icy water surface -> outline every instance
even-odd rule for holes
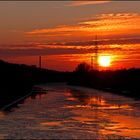
[[[13,108],[11,112],[0,112],[0,139],[48,139],[140,139],[140,102],[129,98],[91,89],[64,85],[59,84],[49,85],[41,85],[42,89],[46,89],[46,94],[38,94],[35,96],[28,97],[22,104],[18,104],[18,108]]]

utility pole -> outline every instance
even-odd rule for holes
[[[91,70],[93,70],[93,56],[91,56]]]
[[[41,68],[41,63],[42,59],[41,61],[41,56],[39,56],[39,68]]]

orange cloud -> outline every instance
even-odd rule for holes
[[[111,1],[103,1],[97,0],[99,1],[76,1],[72,2],[67,6],[79,6],[92,5],[101,4],[106,3]]]
[[[30,32],[27,33],[30,34],[41,34],[52,33],[65,32],[72,32],[79,31],[83,31],[83,30],[82,26],[61,26],[63,27],[59,26],[58,27],[49,29],[40,29],[34,30]]]
[[[75,25],[71,25],[67,26],[68,25],[58,26],[53,28],[43,29],[38,29],[25,33],[29,36],[32,37],[36,36],[37,37],[47,38],[49,40],[68,40],[78,40],[85,39],[83,40],[90,39],[88,40],[93,39],[93,35],[98,34],[101,38],[101,36],[105,38],[115,36],[113,37],[120,36],[128,36],[130,35],[135,36],[139,36],[140,30],[140,25],[139,27],[140,19],[140,15],[135,13],[119,13],[115,14],[111,13],[112,14],[102,14],[94,16],[94,18],[90,18],[89,20],[83,21],[80,22]]]
[[[96,26],[96,30],[103,31],[107,31],[118,30],[116,29],[120,30],[120,28],[123,29],[127,28],[128,29],[132,28],[133,29],[137,29],[140,27],[138,26],[140,22],[140,15],[135,13],[118,13],[116,14],[103,14],[96,16],[96,19],[83,22],[82,22],[79,24],[90,26]],[[96,20],[97,19],[99,20]]]

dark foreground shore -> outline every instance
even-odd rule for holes
[[[34,66],[29,66],[21,64],[22,65],[17,64],[13,64],[2,61],[0,61],[0,108],[30,93],[32,90],[33,85],[50,82],[62,82],[67,80],[67,73],[65,72],[60,72],[51,70],[43,69],[38,68]]]

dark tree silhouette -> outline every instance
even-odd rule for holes
[[[86,73],[90,71],[90,65],[86,64],[88,63],[82,62],[84,63],[81,63],[76,67],[75,72],[80,73]]]
[[[136,98],[140,98],[140,85],[139,87],[140,79],[140,69],[136,68],[126,69],[117,70],[113,71],[109,70],[103,71],[94,70],[90,70],[90,66],[89,65],[85,63],[82,63],[78,65],[73,73],[73,74],[69,81],[69,84],[89,87],[102,90],[107,91],[114,93],[128,96]]]

